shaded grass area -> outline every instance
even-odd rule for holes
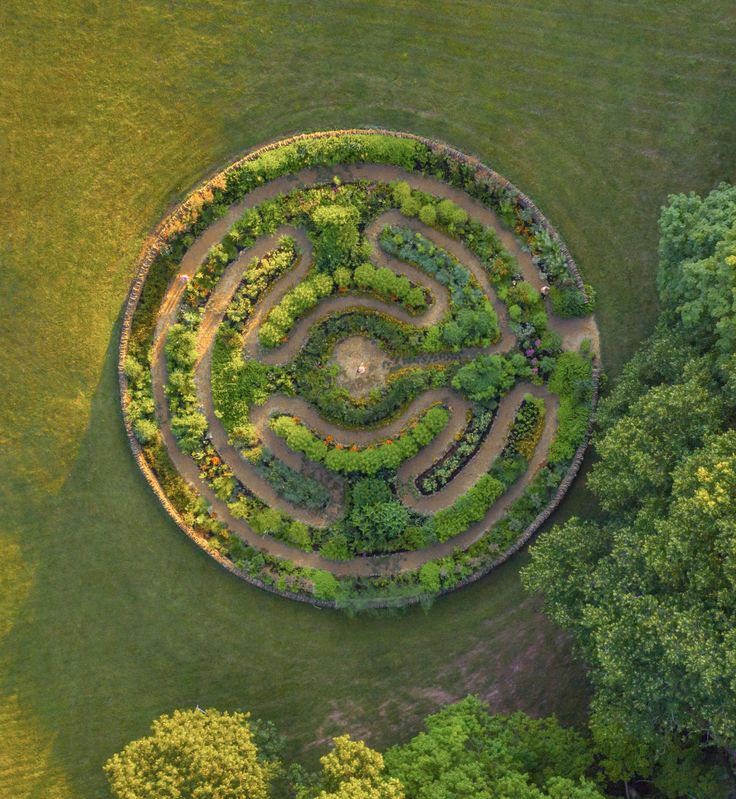
[[[0,12],[0,204],[5,211],[0,246],[0,440],[3,468],[0,486],[0,795],[19,797],[94,797],[104,793],[101,763],[162,711],[193,704],[252,709],[288,732],[295,753],[315,758],[311,742],[348,728],[380,745],[408,736],[438,703],[476,690],[497,709],[517,708],[579,722],[586,710],[582,676],[565,639],[540,616],[538,600],[524,597],[516,577],[523,555],[475,587],[439,602],[430,613],[354,620],[261,594],[225,574],[169,523],[135,468],[122,432],[114,374],[117,322],[137,251],[164,209],[200,177],[246,147],[291,131],[376,123],[438,137],[482,158],[530,194],[560,231],[598,295],[606,365],[615,372],[653,323],[656,217],[669,191],[704,190],[735,176],[736,82],[732,56],[736,14],[730,2],[589,2],[449,2],[195,3],[8,0]],[[585,510],[590,504],[579,484],[561,512]]]

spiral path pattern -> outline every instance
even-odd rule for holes
[[[445,409],[448,419],[445,426],[392,471],[377,474],[411,515],[412,524],[431,530],[434,515],[451,512],[491,470],[497,458],[507,452],[525,403],[535,402],[540,418],[524,473],[514,480],[481,516],[450,538],[392,552],[361,552],[337,561],[315,546],[297,546],[281,537],[255,530],[248,517],[234,513],[233,494],[226,496],[215,480],[203,479],[202,454],[177,438],[171,383],[171,332],[187,319],[188,286],[197,279],[213,248],[221,244],[248,212],[283,196],[298,196],[303,203],[324,195],[330,186],[336,197],[355,185],[368,194],[401,182],[419,197],[428,195],[436,202],[447,200],[496,237],[499,247],[512,259],[517,278],[539,293],[548,281],[522,240],[503,225],[496,212],[469,194],[437,178],[390,164],[358,163],[303,168],[254,187],[187,245],[160,300],[150,348],[150,389],[159,437],[171,465],[191,493],[204,499],[209,517],[251,550],[273,559],[258,575],[240,565],[240,574],[259,585],[320,604],[332,604],[332,598],[313,590],[322,571],[339,580],[361,581],[418,574],[426,564],[444,562],[457,551],[471,551],[528,491],[548,461],[558,428],[561,398],[543,381],[522,379],[502,394],[487,430],[446,483],[431,493],[419,493],[420,477],[451,456],[480,406],[449,382],[420,392],[387,418],[355,430],[331,418],[307,399],[279,389],[247,409],[252,438],[287,470],[324,489],[327,499],[320,508],[300,504],[279,491],[227,430],[213,395],[213,351],[248,270],[268,259],[287,236],[298,255],[293,265],[281,273],[255,301],[240,331],[242,362],[257,362],[277,375],[290,375],[311,337],[331,321],[354,313],[374,315],[426,333],[446,321],[454,311],[452,290],[420,266],[392,255],[381,244],[382,231],[399,229],[421,236],[419,246],[455,259],[488,301],[499,322],[500,336],[490,344],[419,353],[386,353],[388,380],[413,369],[457,369],[483,355],[509,356],[522,347],[510,309],[490,279],[488,265],[462,239],[394,208],[382,210],[360,228],[364,259],[423,289],[429,305],[420,313],[411,313],[396,301],[353,287],[344,293],[332,292],[296,320],[279,347],[265,348],[258,337],[264,323],[290,292],[320,270],[311,233],[302,226],[284,223],[242,248],[230,259],[198,312],[192,369],[197,411],[207,420],[202,445],[209,461],[225,468],[245,499],[306,527],[317,537],[349,529],[355,478],[332,471],[322,459],[309,459],[273,430],[273,420],[283,416],[294,419],[328,447],[357,452],[390,444],[415,426],[433,406]],[[585,341],[593,358],[593,376],[597,377],[598,332],[592,315],[563,319],[555,315],[548,296],[541,301],[562,352],[577,352]],[[303,575],[276,580],[274,563],[282,561]],[[194,511],[186,518],[179,512],[179,523],[192,530]],[[123,403],[128,414],[131,390],[126,382]],[[387,392],[386,385],[377,384],[371,397]],[[136,446],[144,454],[151,451],[150,441]],[[353,396],[350,401],[361,407],[370,401]]]

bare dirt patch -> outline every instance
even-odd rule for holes
[[[339,370],[336,380],[339,386],[355,397],[365,397],[374,389],[380,389],[384,384],[389,371],[395,366],[395,362],[382,350],[377,345],[367,338],[362,336],[352,336],[341,341],[335,347],[329,363],[338,366]]]

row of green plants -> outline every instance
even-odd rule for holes
[[[426,523],[438,541],[445,541],[464,532],[475,523],[481,521],[494,503],[526,470],[528,460],[535,449],[544,424],[544,401],[527,394],[519,407],[509,431],[504,448],[487,473],[482,475],[473,487],[456,499],[452,505],[438,512]]]
[[[273,417],[270,423],[271,429],[282,438],[291,450],[304,454],[308,460],[324,464],[329,470],[337,473],[374,475],[383,470],[394,471],[405,461],[417,454],[421,448],[429,444],[446,426],[449,420],[449,412],[444,406],[433,406],[425,411],[420,417],[411,421],[395,439],[388,439],[378,444],[359,448],[356,444],[349,448],[333,441],[331,435],[322,440],[297,418],[285,415]]]
[[[335,288],[335,283],[330,275],[322,273],[316,273],[309,276],[288,292],[271,310],[259,330],[259,338],[261,345],[267,348],[274,348],[286,341],[289,333],[297,319],[313,308],[323,299],[332,294]]]
[[[494,421],[495,415],[494,411],[474,406],[469,420],[458,439],[449,450],[445,453],[431,466],[416,478],[415,484],[420,492],[425,495],[430,495],[444,488],[476,453],[488,434]]]
[[[495,354],[480,354],[459,368],[454,375],[451,383],[452,387],[470,400],[490,409],[496,409],[501,398],[520,381],[534,379],[537,383],[542,381],[533,373],[524,356],[517,352],[505,355]]]
[[[364,262],[357,267],[351,277],[351,281],[358,289],[371,292],[384,300],[389,300],[400,303],[409,313],[417,314],[427,310],[429,293],[424,287],[412,283],[405,275],[399,274],[386,267],[377,267],[370,262]],[[344,291],[350,288],[351,282],[346,281],[340,285],[340,289]]]
[[[384,301],[397,303],[414,316],[427,310],[429,293],[422,287],[412,283],[405,275],[400,275],[385,267],[377,267],[367,261],[360,264],[353,270],[344,266],[337,267],[332,275],[315,271],[297,286],[289,291],[269,313],[259,331],[259,341],[265,348],[274,348],[285,342],[295,323],[323,299],[337,292],[343,294],[357,291],[371,294]]]
[[[277,493],[290,503],[312,509],[324,509],[330,501],[330,494],[328,490],[322,483],[299,471],[293,469],[267,449],[263,448],[261,454],[261,458],[254,464],[257,472],[268,481]]]

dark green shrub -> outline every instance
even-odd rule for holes
[[[388,502],[359,506],[352,511],[350,519],[356,530],[354,545],[357,551],[372,552],[389,551],[400,548],[401,543],[400,538],[409,523],[409,512],[405,506],[396,499]]]
[[[377,478],[363,478],[358,480],[353,484],[352,491],[352,502],[355,507],[384,503],[390,501],[392,497],[391,490],[385,481]]]
[[[478,356],[457,371],[452,381],[452,387],[461,392],[471,400],[483,402],[491,407],[495,407],[499,398],[513,387],[520,377],[527,378],[532,374],[525,358],[521,354],[516,353],[509,356],[495,354]]]

